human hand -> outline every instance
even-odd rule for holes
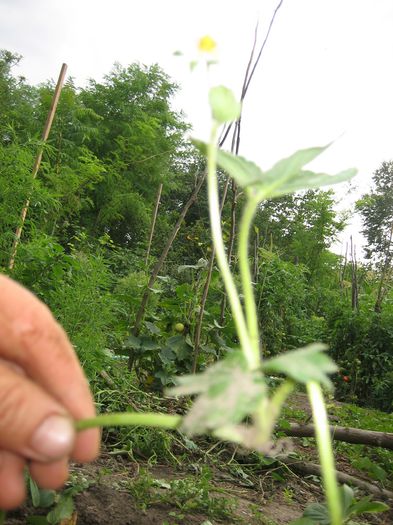
[[[0,508],[9,509],[19,505],[25,497],[24,467],[28,464],[31,475],[42,488],[56,489],[63,485],[68,476],[68,462],[70,458],[79,462],[91,461],[98,455],[100,438],[98,429],[91,429],[75,434],[73,420],[94,417],[95,411],[89,387],[69,340],[46,306],[24,288],[5,276],[0,276]]]

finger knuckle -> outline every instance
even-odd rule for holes
[[[29,396],[24,383],[25,382],[16,375],[8,373],[0,374],[0,390],[1,394],[0,399],[0,432],[2,432],[5,428],[9,434],[12,429],[18,430],[23,423],[28,413],[28,404]]]
[[[14,330],[20,347],[23,351],[21,355],[22,361],[24,355],[27,359],[29,357],[26,351],[31,352],[44,346],[55,348],[59,345],[64,336],[63,331],[60,326],[47,309],[39,309],[39,311],[33,310],[25,314],[18,319],[14,326]]]

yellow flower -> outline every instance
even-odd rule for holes
[[[217,45],[215,41],[208,35],[202,37],[199,41],[198,46],[199,51],[207,53],[211,53],[212,52],[216,49]]]

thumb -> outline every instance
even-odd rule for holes
[[[0,363],[0,449],[7,450],[29,459],[44,462],[70,456],[74,445],[75,437],[75,432],[72,421],[60,403],[50,396],[39,386],[26,377],[13,370],[5,364]]]

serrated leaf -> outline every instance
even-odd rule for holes
[[[264,191],[264,198],[275,197],[307,189],[315,189],[323,186],[337,184],[351,179],[358,171],[353,168],[343,171],[335,175],[330,175],[323,173],[317,173],[307,170],[302,170],[303,166],[313,160],[330,145],[300,150],[288,157],[277,162],[270,170],[264,172],[254,163],[242,157],[221,150],[217,150],[217,164],[233,178],[241,188],[250,188],[250,191]],[[207,144],[194,140],[195,145],[203,154],[207,155]]]
[[[314,147],[298,150],[292,154],[290,156],[280,160],[267,172],[268,179],[283,182],[290,179],[294,175],[298,174],[302,168],[304,166],[312,161],[328,148],[332,144],[328,144],[321,147]]]
[[[147,336],[141,336],[140,339],[140,349],[143,351],[150,351],[157,350],[161,348],[161,345],[149,337]]]
[[[255,411],[265,394],[265,385],[261,373],[249,371],[243,356],[240,352],[236,352],[226,359],[214,365],[202,374],[184,376],[177,379],[178,386],[169,390],[169,395],[186,395],[199,394],[188,414],[184,417],[181,430],[189,435],[199,434],[222,427],[239,423],[249,414]]]
[[[153,334],[158,335],[162,332],[161,331],[155,324],[148,321],[145,321],[145,325],[148,330]]]
[[[224,86],[217,86],[210,89],[209,94],[209,102],[211,107],[213,118],[220,124],[235,121],[240,116],[241,110],[241,104],[236,99],[232,91]]]
[[[323,352],[327,347],[321,344],[315,343],[302,348],[287,352],[269,360],[264,363],[264,370],[271,372],[284,374],[298,382],[305,384],[311,381],[316,381],[329,388],[333,386],[327,375],[337,371],[337,367],[333,360]]]
[[[313,503],[306,508],[303,514],[303,517],[311,519],[315,524],[322,525],[330,525],[330,516],[327,508],[325,505],[317,503]]]
[[[176,356],[173,350],[168,346],[163,348],[162,348],[159,354],[161,361],[165,364],[169,364],[174,362]]]
[[[301,190],[312,189],[317,189],[324,186],[336,184],[350,180],[358,172],[354,167],[334,175],[330,175],[322,173],[315,173],[311,171],[300,171],[294,179],[287,182],[279,188],[268,191],[269,197],[277,197],[286,194],[294,193]]]
[[[141,339],[130,334],[124,343],[124,347],[127,348],[135,349],[139,349],[141,345]]]

